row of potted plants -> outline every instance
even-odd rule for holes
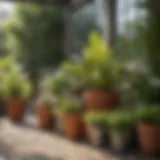
[[[43,128],[52,127],[56,125],[56,123],[60,122],[61,126],[60,130],[65,133],[67,137],[73,140],[82,137],[89,140],[92,144],[97,146],[104,145],[112,148],[117,151],[122,151],[133,147],[136,143],[138,141],[142,151],[148,153],[154,154],[160,152],[160,116],[159,118],[160,112],[160,108],[153,106],[137,107],[139,108],[128,110],[117,110],[102,112],[84,112],[80,106],[79,100],[72,100],[64,99],[59,102],[59,109],[57,114],[55,110],[50,105],[50,112],[49,109],[47,114],[45,109],[49,106],[42,106],[43,110],[42,110],[41,114],[37,112],[39,117],[39,123]],[[55,124],[51,123],[54,118]],[[59,120],[56,115],[61,116]],[[135,137],[135,139],[132,138]]]
[[[88,115],[85,116],[86,123],[85,127],[90,139],[96,144],[101,141],[97,141],[98,138],[103,137],[107,142],[110,136],[111,143],[113,147],[119,149],[128,148],[127,145],[132,136],[136,136],[136,134],[130,134],[137,132],[134,130],[138,130],[139,140],[143,150],[149,153],[153,152],[157,152],[160,148],[156,145],[160,142],[155,134],[159,134],[160,131],[154,132],[152,126],[148,132],[145,118],[149,119],[149,125],[158,115],[159,111],[157,108],[151,107],[145,108],[140,111],[131,111],[134,112],[120,110],[114,111],[110,110],[116,108],[114,107],[120,104],[120,98],[119,89],[120,83],[125,77],[125,68],[114,58],[111,50],[96,32],[92,32],[89,38],[89,44],[85,49],[82,58],[76,63],[69,61],[62,64],[56,76],[54,73],[54,77],[49,77],[50,79],[48,87],[52,94],[56,96],[58,99],[67,95],[75,96],[82,100],[82,109],[84,105],[84,113]],[[72,119],[70,123],[75,124],[76,120]],[[100,111],[96,113],[90,113],[91,109],[93,111]],[[157,119],[158,127],[159,129],[159,122],[158,118]],[[138,122],[145,122],[138,125]],[[153,126],[157,122],[154,120]],[[78,125],[74,125],[78,130]],[[109,131],[107,135],[106,133],[107,129]],[[105,110],[105,113],[101,113],[101,112]],[[152,111],[153,115],[150,114]],[[94,135],[91,133],[95,133]]]
[[[136,138],[139,142],[142,148],[142,150],[148,153],[159,153],[160,131],[159,127],[160,123],[159,113],[160,115],[160,109],[151,106],[145,107],[139,107],[138,109],[126,110],[116,108],[120,103],[119,84],[124,77],[124,69],[113,56],[111,49],[106,44],[96,32],[93,32],[89,38],[89,44],[85,49],[81,59],[77,63],[69,61],[63,63],[59,68],[57,73],[52,76],[50,75],[45,78],[42,85],[40,96],[35,103],[36,113],[40,127],[48,129],[56,127],[70,139],[76,139],[80,137],[87,137],[93,144],[98,145],[102,143],[117,150],[121,150],[128,147],[131,139],[138,133]],[[1,87],[5,102],[7,102],[6,108],[7,114],[12,121],[19,121],[23,119],[25,112],[25,107],[32,90],[28,81],[25,77],[22,77],[20,73],[14,72],[9,72],[2,77],[3,84]]]
[[[97,32],[92,32],[89,38],[89,42],[83,53],[81,58],[77,62],[73,61],[67,61],[63,62],[59,68],[57,73],[53,75],[54,76],[49,75],[48,80],[46,77],[46,87],[53,95],[57,97],[61,96],[72,95],[79,97],[82,99],[84,106],[87,110],[109,110],[113,108],[118,105],[119,105],[120,101],[119,86],[121,82],[124,77],[124,69],[123,65],[118,62],[113,55],[110,48]]]
[[[160,109],[157,107],[147,106],[149,107],[139,107],[138,109],[126,110],[117,110],[102,112],[90,112],[84,113],[80,105],[80,101],[69,99],[63,99],[59,100],[58,105],[58,110],[55,109],[49,98],[40,99],[41,101],[37,102],[36,107],[36,112],[38,120],[40,127],[49,129],[55,126],[59,122],[61,128],[68,138],[73,139],[86,136],[94,145],[98,145],[105,140],[105,144],[109,146],[110,143],[111,147],[117,150],[121,150],[129,147],[129,143],[131,142],[133,136],[133,132],[135,135],[135,129],[137,132],[137,138],[143,151],[147,153],[159,153],[160,149],[160,115]],[[8,101],[7,106],[7,113],[10,119],[14,121],[22,120],[24,113],[24,107],[25,101],[14,92],[14,96]]]
[[[104,142],[105,138],[110,137],[110,141],[111,145],[114,149],[122,149],[128,147],[130,141],[135,130],[137,130],[138,136],[137,140],[139,140],[142,150],[148,153],[156,153],[160,151],[160,117],[160,108],[150,106],[146,107],[139,107],[138,109],[130,110],[117,110],[102,112],[92,112],[84,113],[83,109],[80,105],[80,101],[69,99],[62,99],[57,103],[58,109],[53,108],[53,103],[51,102],[51,98],[44,97],[44,100],[42,96],[36,105],[36,111],[40,126],[44,128],[50,128],[54,126],[58,120],[57,115],[61,121],[59,121],[62,125],[63,130],[69,138],[74,139],[81,136],[89,135],[88,138],[94,145],[99,145],[100,142]],[[13,83],[14,81],[6,88],[8,94],[7,107],[7,114],[12,121],[22,120],[24,113],[24,106],[25,102],[23,95],[27,90],[23,88],[20,84],[23,83]],[[15,79],[13,75],[11,75],[13,81]],[[10,78],[6,79],[6,84]],[[106,144],[110,142],[106,139]],[[83,115],[85,120],[83,122]],[[24,87],[24,81],[23,84]]]
[[[160,116],[160,108],[152,106],[147,106],[149,107],[139,107],[138,109],[126,110],[117,110],[104,113],[89,113],[84,117],[88,125],[89,123],[89,133],[91,141],[93,141],[97,146],[102,141],[103,143],[104,139],[104,134],[107,138],[109,135],[110,141],[106,141],[109,147],[109,143],[111,147],[112,148],[119,151],[128,149],[131,147],[133,150],[133,144],[134,144],[138,141],[142,151],[146,153],[155,154],[160,152],[160,119],[159,114]],[[135,142],[133,143],[133,137],[136,137]],[[103,142],[102,140],[103,137]]]

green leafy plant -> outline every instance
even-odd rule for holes
[[[105,112],[98,112],[100,113],[94,112],[88,112],[90,113],[86,113],[84,116],[84,118],[85,122],[89,124],[90,125],[92,125],[98,127],[105,126],[105,118],[107,115],[107,113]]]
[[[56,100],[54,99],[52,95],[46,93],[41,95],[40,96],[37,101],[36,104],[41,107],[51,107],[51,108],[55,106],[55,104]]]
[[[42,5],[30,4],[23,5],[17,4],[14,10],[13,14],[13,18],[6,21],[7,22],[4,26],[5,38],[6,36],[5,46],[9,54],[14,55],[21,64],[24,69],[29,73],[33,71],[37,73],[41,69],[56,66],[60,63],[63,58],[63,53],[61,45],[63,40],[63,13],[61,8],[52,5],[48,5],[44,7]],[[36,40],[32,38],[36,36]]]
[[[125,131],[132,130],[135,126],[137,122],[136,119],[137,118],[133,116],[136,116],[132,113],[135,111],[121,110],[114,110],[116,111],[111,111],[106,118],[106,124],[108,128],[112,131]]]
[[[30,95],[31,91],[31,87],[29,81],[28,82],[27,78],[23,77],[18,71],[12,70],[14,71],[11,71],[7,73],[6,74],[3,78],[3,87],[4,95],[7,97],[22,97],[26,98]]]
[[[91,88],[104,89],[106,90],[111,88],[111,89],[116,86],[120,79],[122,74],[122,67],[118,61],[117,62],[113,56],[112,51],[110,48],[97,32],[92,32],[90,35],[89,39],[89,43],[87,47],[84,49],[83,58],[82,62],[85,67],[85,71],[87,76],[86,81],[86,86]]]
[[[158,124],[159,126],[160,122],[160,108],[156,106],[148,106],[144,107],[139,107],[137,111],[137,118],[139,122],[151,124],[155,125]]]
[[[51,76],[47,76],[45,79],[44,86],[45,90],[55,95],[55,96],[59,96],[64,95],[62,94],[66,92],[70,89],[69,86],[69,82],[67,78],[67,77],[64,72],[60,71],[58,71],[60,72],[56,74]]]
[[[60,100],[58,104],[60,108],[60,111],[66,114],[78,114],[82,112],[82,109],[79,101],[78,100],[68,99],[63,98],[63,99]]]

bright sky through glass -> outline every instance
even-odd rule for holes
[[[0,10],[3,9],[9,11],[13,10],[14,6],[11,2],[0,2]]]

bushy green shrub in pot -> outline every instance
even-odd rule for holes
[[[156,106],[151,105],[147,106],[147,105],[143,107],[140,107],[137,112],[138,122],[139,120],[137,127],[138,138],[141,149],[143,152],[151,154],[156,154],[160,153],[160,108]]]
[[[111,148],[117,151],[125,151],[129,146],[131,142],[132,134],[132,133],[134,130],[136,123],[136,117],[134,117],[134,111],[124,110],[113,110],[115,111],[111,111],[106,118],[106,124],[108,128],[109,131],[110,141]]]
[[[84,73],[85,71],[86,75],[85,84],[85,89],[83,94],[84,102],[85,106],[90,109],[109,109],[118,104],[119,104],[119,95],[117,89],[117,85],[119,84],[120,80],[122,77],[122,66],[114,57],[110,48],[106,43],[100,36],[97,32],[92,32],[89,37],[89,42],[88,46],[84,49],[83,59],[82,62],[85,67]]]
[[[86,126],[87,135],[89,142],[95,146],[108,146],[108,135],[106,130],[105,119],[106,115],[107,117],[107,113],[105,112],[89,112],[85,114],[84,118]]]
[[[54,99],[51,94],[44,93],[40,95],[37,100],[36,105],[36,114],[38,122],[38,126],[43,129],[52,129],[55,125],[55,112],[54,105],[55,107]]]
[[[10,119],[14,121],[17,121],[22,120],[23,117],[25,112],[25,105],[31,93],[31,89],[30,84],[26,77],[25,77],[19,72],[15,70],[14,72],[14,70],[9,72],[4,76],[3,85],[3,90],[5,97],[7,105],[7,114]]]
[[[60,110],[62,114],[63,120],[63,129],[67,137],[73,140],[75,139],[82,138],[80,137],[84,136],[84,131],[83,114],[81,104],[79,100],[63,98],[63,100],[62,98],[58,104],[59,104]]]

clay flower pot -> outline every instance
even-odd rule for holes
[[[84,126],[82,116],[81,114],[64,114],[63,117],[63,123],[64,131],[67,137],[70,139],[74,140],[80,138],[84,136]]]
[[[7,106],[7,111],[6,111],[9,118],[10,119],[13,121],[20,121],[22,120],[24,116],[25,108],[26,101],[24,99],[20,98],[16,98],[12,97],[14,98],[10,98],[7,100],[7,104],[6,108]]]
[[[138,136],[139,143],[142,151],[146,153],[153,154],[155,154],[160,153],[160,125],[156,126],[156,125],[147,124],[143,123],[140,123],[137,128]]]
[[[54,126],[54,121],[55,121],[53,113],[52,108],[49,106],[38,105],[37,108],[37,112],[36,110],[37,114],[38,124],[40,128],[47,129],[52,129]]]
[[[83,98],[85,107],[90,110],[91,109],[97,110],[106,109],[111,109],[115,106],[118,105],[119,101],[119,97],[117,93],[113,92],[106,92],[95,90],[88,90],[83,93]]]

